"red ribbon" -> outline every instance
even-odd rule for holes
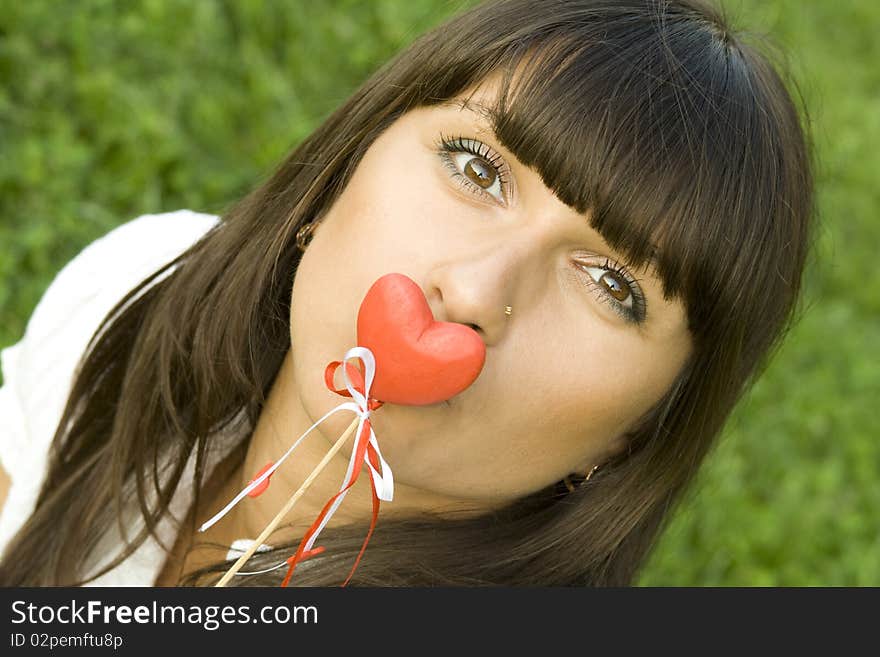
[[[363,424],[361,432],[356,441],[355,447],[356,453],[355,462],[350,482],[327,501],[322,510],[302,539],[295,554],[287,560],[289,567],[280,587],[287,587],[297,564],[323,551],[324,547],[315,547],[308,551],[304,549],[309,540],[317,531],[328,512],[337,498],[354,485],[360,474],[365,453],[370,463],[377,470],[380,466],[378,456],[369,442],[371,431],[371,423],[368,417]],[[372,476],[370,479],[372,502],[372,514],[370,526],[359,553],[349,574],[342,586],[346,586],[356,570],[377,522],[380,503]],[[341,361],[332,361],[325,369],[325,384],[331,391],[349,397],[353,396],[346,389],[334,389],[333,384],[333,377]],[[365,388],[362,373],[353,366],[348,369],[349,378],[353,383],[353,387],[363,394]],[[371,411],[380,408],[384,402],[369,398],[367,407]]]
[[[333,381],[336,369],[342,364],[342,361],[332,361],[325,369],[325,385],[330,391],[343,396],[353,397],[347,388],[338,389],[334,388]],[[350,364],[347,368],[349,378],[353,383],[353,387],[363,395],[365,387],[363,375],[359,370]],[[372,398],[368,400],[368,411],[376,410],[382,406],[383,402]]]

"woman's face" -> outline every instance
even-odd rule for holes
[[[328,391],[323,382],[325,366],[356,345],[356,321],[360,304],[373,282],[386,273],[401,272],[419,284],[437,320],[473,325],[485,342],[486,356],[482,372],[470,387],[446,403],[423,406],[385,405],[371,416],[382,453],[394,472],[395,481],[445,497],[491,505],[535,491],[573,472],[590,470],[624,445],[626,432],[666,392],[692,349],[683,306],[663,300],[661,284],[652,269],[631,272],[588,224],[588,217],[563,204],[538,176],[501,146],[480,114],[454,103],[409,111],[387,129],[369,148],[342,194],[323,216],[295,276],[290,319],[294,375],[303,408],[314,421],[344,399]],[[492,103],[494,86],[485,83],[468,101],[470,106]],[[341,431],[351,419],[337,414],[326,422]],[[454,141],[446,155],[437,152],[440,138]]]

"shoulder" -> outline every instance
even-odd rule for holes
[[[47,452],[65,404],[76,365],[95,330],[106,315],[121,298],[147,276],[188,248],[220,221],[218,216],[186,210],[143,215],[122,224],[89,244],[60,269],[38,302],[19,341],[0,350],[3,383],[0,387],[0,552],[11,534],[30,514],[44,474]]]

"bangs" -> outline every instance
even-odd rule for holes
[[[675,22],[628,24],[622,15],[619,27],[605,22],[600,39],[581,34],[577,40],[554,39],[535,44],[500,62],[503,73],[493,105],[482,108],[500,143],[539,175],[546,186],[564,203],[589,218],[590,224],[635,269],[653,269],[663,285],[664,298],[683,298],[692,331],[698,331],[707,314],[707,294],[720,303],[732,304],[743,290],[733,273],[742,270],[741,258],[760,254],[772,211],[759,187],[773,184],[775,158],[766,121],[762,124],[744,67],[737,68],[737,54],[708,27],[703,30],[682,26],[680,39]]]

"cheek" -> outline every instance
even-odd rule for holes
[[[581,461],[589,460],[610,450],[618,438],[632,428],[633,424],[660,399],[668,389],[680,367],[681,355],[673,350],[659,351],[657,347],[613,330],[597,320],[587,339],[577,344],[559,327],[552,334],[545,330],[522,338],[532,345],[509,350],[517,359],[498,364],[499,370],[510,373],[498,387],[506,423],[513,432],[504,432],[506,447],[528,460],[551,481],[556,474],[564,474]]]
[[[318,344],[327,343],[331,337],[345,337],[345,342],[336,341],[338,348],[346,349],[355,344],[356,319],[359,305],[369,286],[393,264],[388,262],[389,229],[387,225],[390,206],[385,200],[387,183],[371,173],[375,167],[368,152],[344,190],[322,217],[311,241],[303,256],[293,283],[291,338],[302,340],[307,337],[318,338]],[[340,358],[342,354],[333,352],[331,359]]]
[[[360,275],[370,279],[366,287],[381,275],[396,269],[417,272],[424,268],[432,247],[448,243],[451,237],[449,217],[461,208],[461,200],[455,201],[439,174],[435,155],[422,148],[412,148],[421,141],[411,129],[402,124],[395,132],[377,140],[365,156],[333,210],[338,221],[337,240],[349,242],[350,265],[359,270]]]
[[[325,366],[331,361],[341,359],[345,351],[356,344],[356,323],[361,301],[374,280],[391,271],[416,271],[425,254],[425,236],[419,234],[419,217],[409,211],[419,206],[411,201],[394,199],[392,192],[396,185],[392,180],[374,175],[380,165],[366,158],[345,189],[323,216],[301,260],[292,284],[291,310],[289,319],[295,378],[309,414],[318,417],[343,399],[326,389],[323,379]]]
[[[346,228],[342,226],[344,215],[326,213],[303,255],[293,280],[289,321],[293,369],[293,374],[300,397],[307,413],[316,419],[345,399],[329,390],[324,383],[324,371],[329,362],[341,359],[347,350],[356,344],[356,320],[360,301],[365,291],[360,270],[361,256],[348,240],[341,237]],[[326,426],[330,432],[346,428],[347,420],[341,413],[327,420]]]

